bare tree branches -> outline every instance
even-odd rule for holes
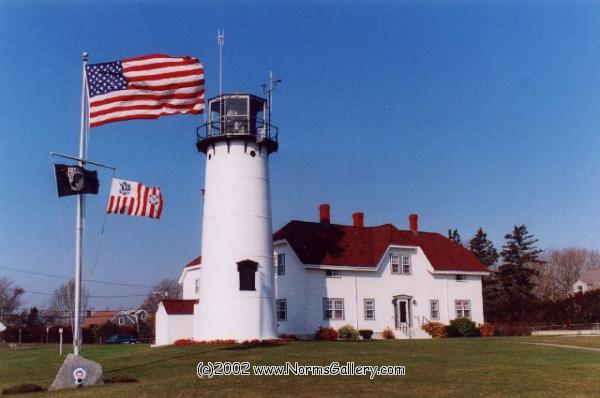
[[[165,279],[161,281],[151,289],[143,303],[141,308],[145,310],[150,314],[154,314],[158,308],[158,304],[164,299],[177,299],[180,297],[182,289],[177,280],[169,279]]]
[[[64,319],[68,317],[71,327],[74,325],[75,299],[74,295],[75,287],[75,283],[74,279],[72,279],[62,284],[55,290],[50,307],[50,311],[51,315],[58,319]],[[86,313],[89,295],[85,288],[82,287],[81,298],[81,311],[82,315]]]
[[[536,295],[544,300],[557,300],[565,298],[572,290],[573,284],[579,279],[582,272],[591,269],[596,269],[600,267],[600,252],[586,248],[568,247],[569,248],[547,250],[542,257],[546,264],[537,268],[539,272],[537,283]]]
[[[0,322],[10,315],[21,306],[21,297],[25,291],[24,289],[15,285],[13,281],[6,277],[0,277]]]

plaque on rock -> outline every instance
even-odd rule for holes
[[[76,356],[72,354],[68,354],[57,374],[54,381],[50,387],[49,391],[73,388],[82,387],[100,384],[103,384],[102,373],[102,366],[96,362],[86,359],[80,356]]]

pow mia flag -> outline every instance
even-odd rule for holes
[[[57,186],[57,190],[59,197],[71,195],[88,194],[98,194],[99,184],[96,171],[89,171],[82,167],[62,164],[55,164],[55,173]]]

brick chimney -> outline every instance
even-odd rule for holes
[[[409,217],[409,227],[411,232],[417,233],[418,231],[418,215],[416,214],[410,214]]]
[[[356,227],[364,227],[364,213],[360,212],[356,212],[352,214],[353,222],[353,226]]]
[[[321,204],[319,207],[319,219],[321,223],[329,224],[330,222],[330,205],[328,204]]]

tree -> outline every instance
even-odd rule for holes
[[[15,285],[13,281],[6,277],[0,277],[0,322],[5,321],[9,316],[13,315],[16,310],[21,306],[21,297],[25,291],[24,289]]]
[[[564,299],[572,290],[572,286],[581,276],[582,272],[592,269],[596,269],[600,267],[600,252],[584,248],[570,247],[561,249],[552,249],[545,252],[542,258],[545,263],[543,266],[538,266],[537,286],[535,292],[538,297],[543,300],[555,300]]]
[[[527,230],[526,225],[514,226],[513,232],[505,235],[506,242],[501,253],[502,259],[502,264],[499,268],[498,276],[501,284],[505,300],[501,309],[506,320],[519,320],[527,313],[527,309],[531,307],[535,302],[535,296],[533,290],[536,285],[536,279],[538,272],[535,267],[543,262],[539,259],[539,254],[543,252],[535,246],[538,240],[531,234]]]
[[[169,279],[165,279],[161,281],[150,290],[141,307],[141,308],[145,310],[150,314],[154,314],[158,308],[158,304],[164,299],[177,299],[180,297],[182,289],[177,280]]]
[[[501,283],[493,267],[497,262],[499,255],[492,242],[487,238],[487,234],[480,227],[474,236],[469,242],[469,249],[489,270],[490,274],[482,278],[482,291],[483,297],[484,315],[487,320],[494,321],[499,316],[498,311],[502,304],[503,299]]]
[[[461,238],[459,233],[457,229],[449,229],[448,232],[448,239],[462,246]]]
[[[60,285],[54,292],[49,310],[51,314],[59,323],[63,323],[68,320],[73,330],[75,309],[75,283],[74,279],[72,279]],[[82,287],[81,292],[81,303],[80,314],[84,315],[88,308],[87,304],[89,296],[85,288]]]
[[[469,242],[469,248],[472,253],[489,269],[494,265],[495,265],[499,257],[499,255],[492,242],[488,239],[486,234],[481,227],[477,231],[475,235]]]
[[[42,322],[39,316],[39,312],[37,308],[38,307],[33,306],[30,310],[25,321],[25,324],[27,328],[32,329],[38,328],[42,326]]]

